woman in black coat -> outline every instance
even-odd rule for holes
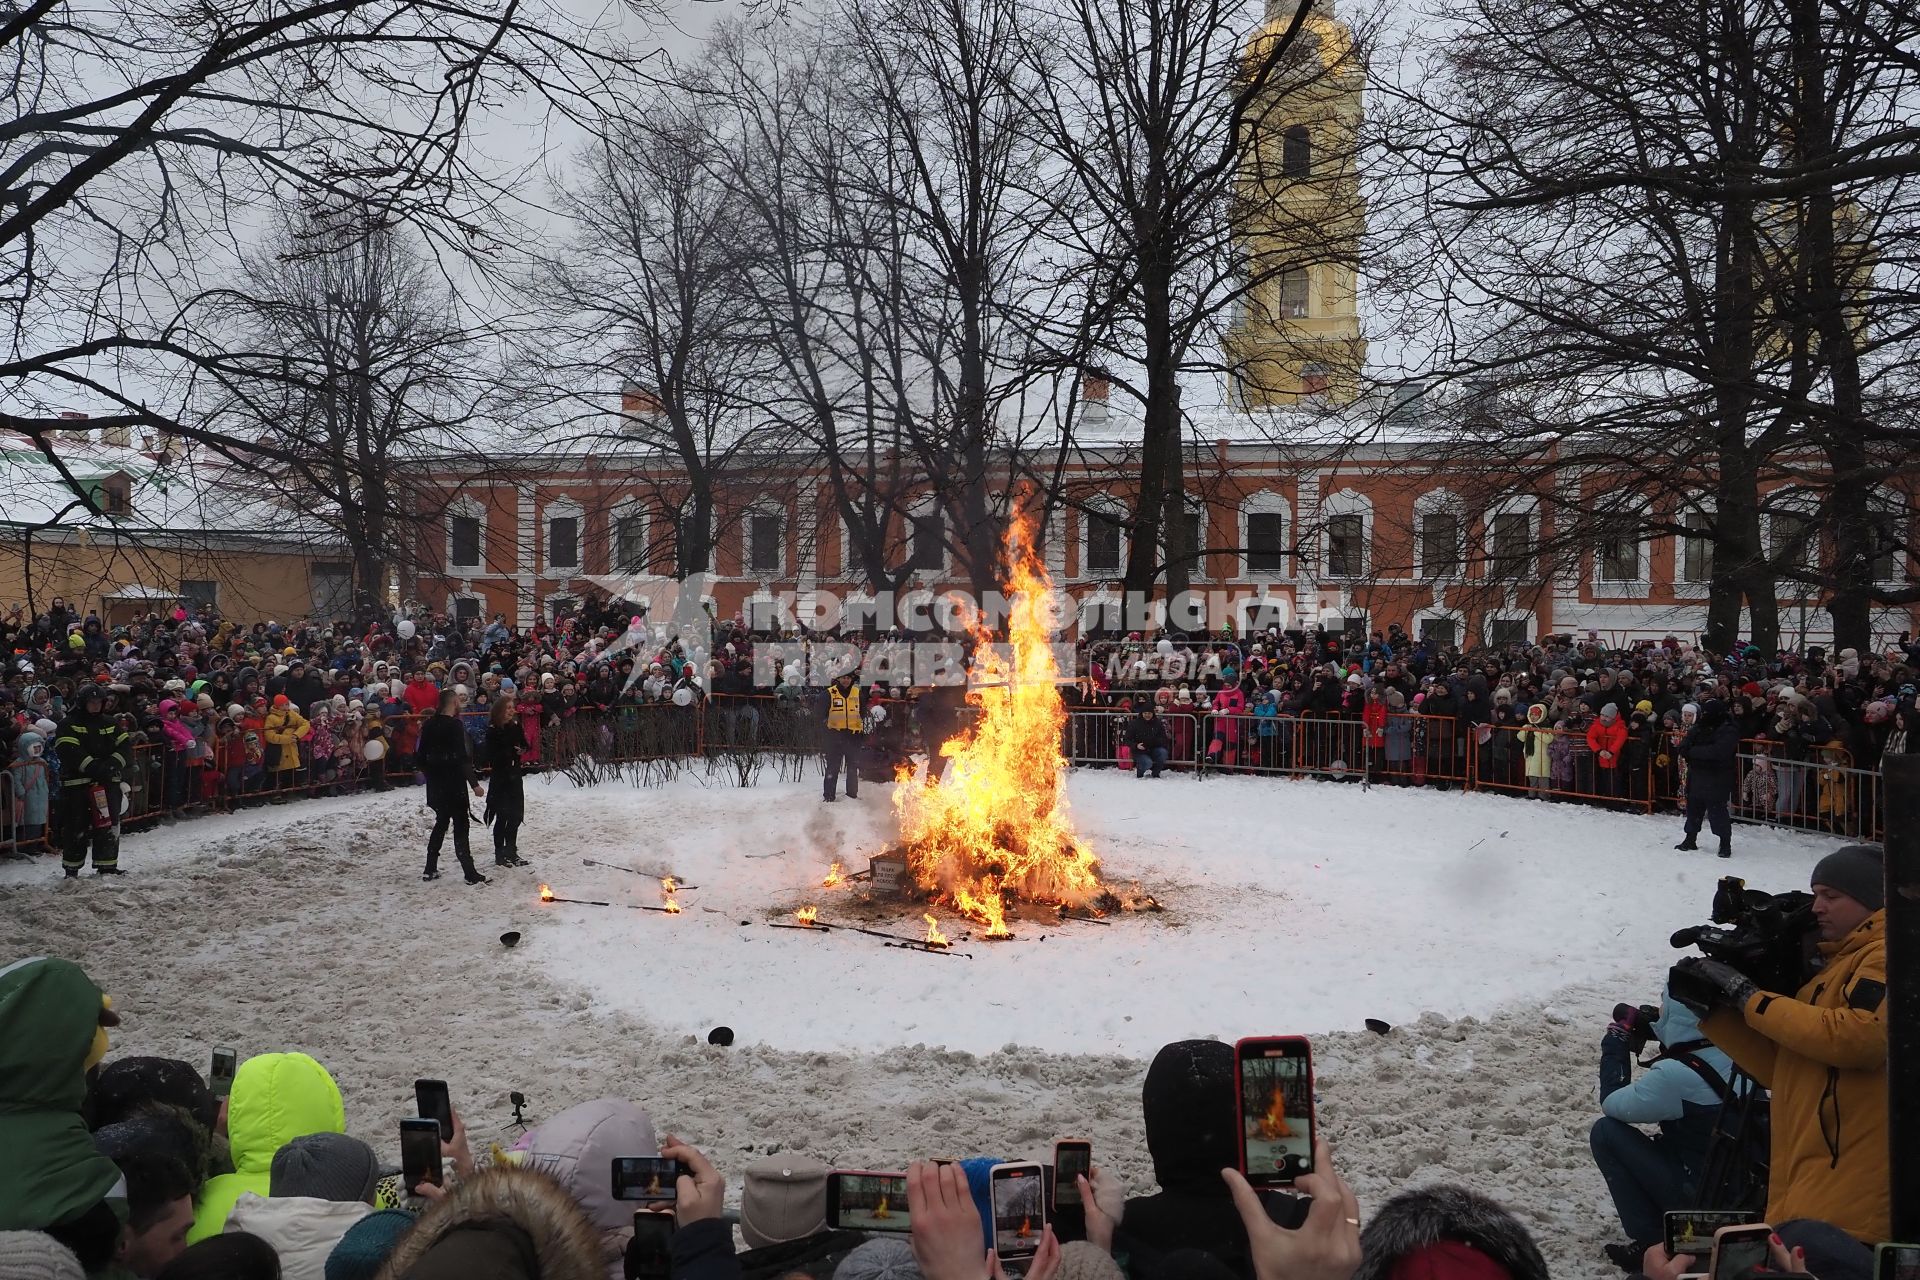
[[[492,824],[496,866],[511,867],[528,865],[517,853],[517,833],[524,816],[523,772],[521,763],[526,747],[514,694],[506,691],[496,698],[491,707],[485,745],[489,774],[485,815]]]
[[[421,728],[416,760],[425,780],[426,799],[436,818],[429,840],[423,881],[438,879],[437,860],[449,826],[453,829],[455,853],[469,885],[484,883],[489,879],[475,869],[469,846],[468,788],[477,796],[482,790],[472,759],[465,729],[458,718],[459,694],[452,688],[441,691],[435,713]]]

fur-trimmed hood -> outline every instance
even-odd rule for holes
[[[602,1238],[562,1187],[545,1173],[531,1169],[499,1165],[460,1183],[447,1198],[432,1206],[392,1252],[379,1273],[378,1280],[402,1280],[451,1237],[458,1243],[473,1246],[457,1267],[475,1280],[605,1280],[608,1265],[602,1255]],[[516,1229],[531,1246],[533,1269],[527,1269],[525,1248],[511,1247]],[[482,1257],[490,1265],[474,1271],[472,1261]],[[453,1274],[430,1265],[429,1274]],[[504,1238],[497,1242],[484,1238],[496,1234]]]
[[[1488,1198],[1463,1188],[1439,1186],[1404,1192],[1391,1199],[1370,1219],[1362,1234],[1363,1259],[1352,1280],[1386,1280],[1403,1259],[1446,1240],[1470,1245],[1504,1268],[1514,1280],[1548,1280],[1548,1266],[1523,1225],[1511,1212]]]

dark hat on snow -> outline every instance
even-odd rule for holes
[[[1845,894],[1869,909],[1876,911],[1884,908],[1885,876],[1882,847],[1870,844],[1854,844],[1845,846],[1827,855],[1816,865],[1810,880],[1810,887],[1825,886]]]
[[[1236,1165],[1238,1158],[1236,1103],[1234,1092],[1234,1053],[1231,1045],[1215,1040],[1187,1040],[1164,1045],[1150,1065],[1141,1092],[1147,1143],[1159,1185],[1166,1189],[1182,1188],[1218,1198],[1229,1194],[1219,1171]]]
[[[305,1197],[338,1202],[371,1202],[379,1176],[378,1162],[370,1146],[359,1140],[340,1133],[316,1133],[293,1139],[278,1150],[271,1162],[269,1192],[272,1198]]]

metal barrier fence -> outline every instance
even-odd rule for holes
[[[1378,732],[1352,719],[1173,710],[1161,716],[1168,742],[1167,768],[1190,772],[1314,778],[1482,791],[1648,812],[1684,808],[1685,772],[1666,733],[1627,743],[1615,768],[1597,761],[1582,732],[1531,726],[1481,726],[1463,733],[1456,718],[1393,712]],[[578,762],[611,767],[778,755],[803,763],[819,750],[818,712],[808,700],[761,695],[720,695],[693,706],[651,703],[577,712],[544,725],[531,705],[523,713],[532,771],[562,770],[579,779],[606,775],[572,768]],[[262,759],[250,759],[240,735],[216,739],[211,759],[194,759],[161,743],[137,743],[126,774],[122,829],[133,832],[182,816],[411,782],[421,715],[399,715],[382,719],[388,750],[380,761],[334,752],[316,773],[310,741],[299,743],[298,766],[280,770],[281,743],[262,743]],[[1882,789],[1877,771],[1855,767],[1840,748],[1820,748],[1812,760],[1781,760],[1766,740],[1742,742],[1730,808],[1735,820],[1859,839],[1882,837]],[[0,767],[0,853],[58,849],[59,790],[46,761]],[[1083,707],[1070,710],[1062,744],[1070,764],[1135,768],[1126,728],[1131,710]],[[906,704],[890,703],[885,731],[900,749],[919,749]],[[462,716],[483,770],[484,716]],[[31,823],[35,772],[47,791],[43,823]]]

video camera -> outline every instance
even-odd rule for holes
[[[1729,875],[1718,882],[1709,925],[1690,926],[1674,933],[1670,940],[1674,948],[1698,947],[1706,956],[1731,966],[1764,991],[1795,992],[1804,980],[1811,952],[1813,926],[1812,895],[1804,890],[1773,894],[1747,888],[1744,880]],[[1711,1004],[1718,991],[1678,966],[1669,972],[1669,985],[1678,1000],[1696,996],[1701,1005]]]

